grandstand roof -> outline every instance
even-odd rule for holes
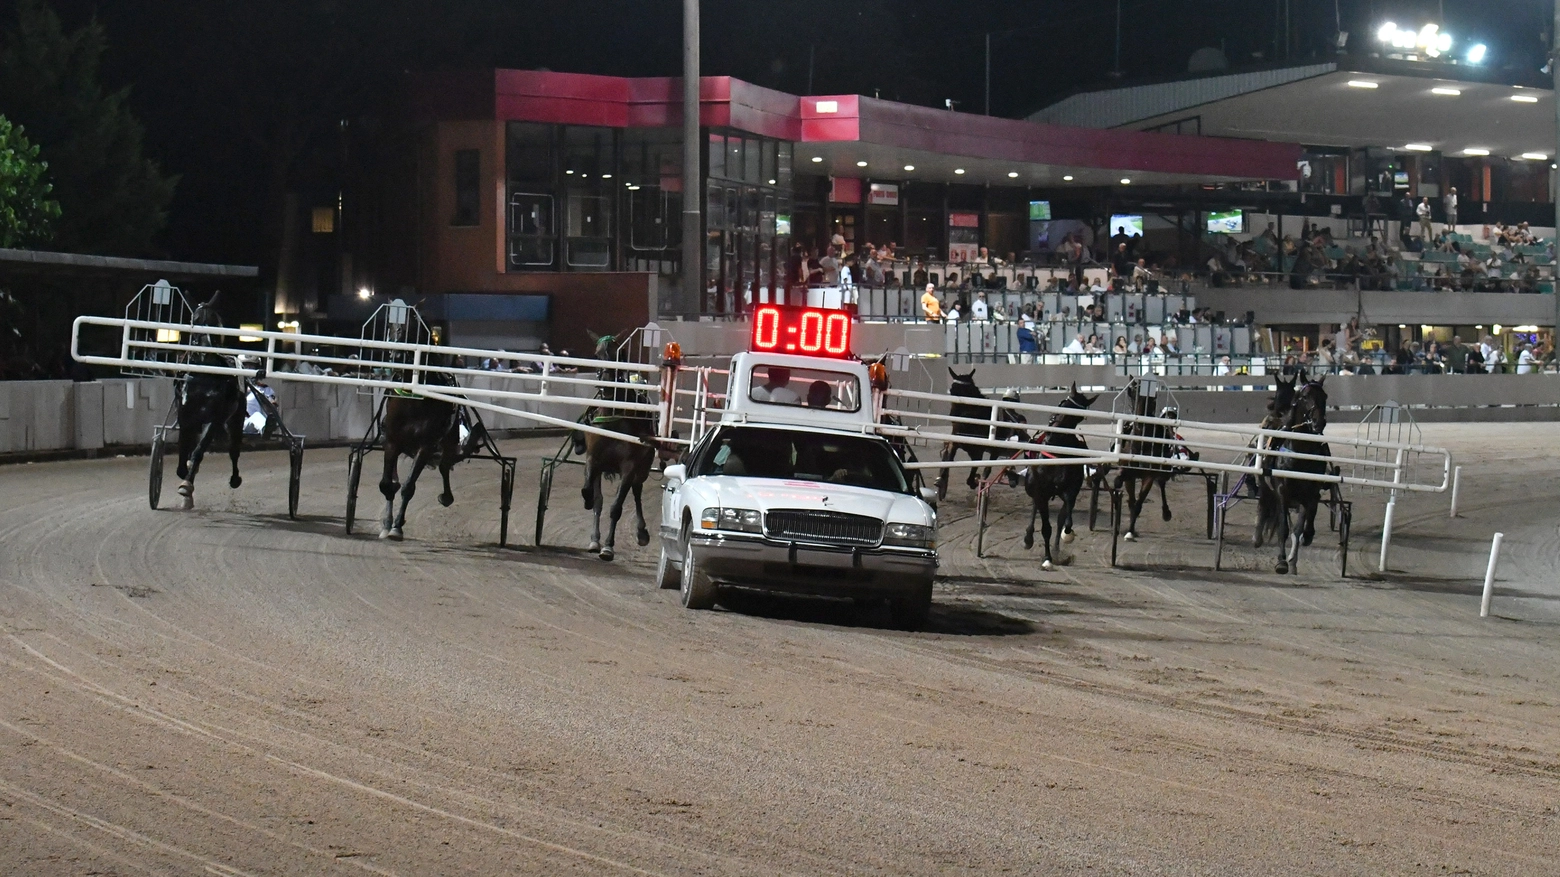
[[[1516,158],[1526,153],[1556,154],[1554,93],[1534,77],[1513,78],[1466,67],[1342,57],[1322,63],[1143,84],[1075,94],[1028,117],[1034,122],[1139,130],[1174,130],[1206,136],[1253,138],[1318,146],[1403,148],[1413,143],[1454,155],[1471,148],[1487,150],[1490,156]]]

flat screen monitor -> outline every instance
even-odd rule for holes
[[[1143,234],[1143,215],[1113,215],[1110,220],[1108,236],[1112,237],[1120,233],[1124,233],[1128,236],[1139,235]]]
[[[1029,220],[1038,222],[1049,221],[1052,219],[1051,205],[1049,201],[1031,201],[1029,204]]]
[[[1233,211],[1213,211],[1208,214],[1206,227],[1208,232],[1213,233],[1236,234],[1245,232],[1244,213],[1238,209]]]

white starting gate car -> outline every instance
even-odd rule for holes
[[[887,600],[896,627],[915,628],[927,620],[937,562],[935,510],[890,444],[876,429],[868,367],[857,360],[749,351],[732,358],[725,401],[717,421],[698,436],[683,463],[665,469],[658,579],[662,587],[680,587],[683,606],[693,609],[711,608],[721,586],[864,600]]]

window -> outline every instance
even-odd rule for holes
[[[454,155],[455,209],[451,224],[455,226],[480,226],[480,150],[457,150]]]
[[[554,216],[554,201],[551,195],[523,192],[511,192],[509,208],[510,242],[509,255],[511,267],[551,267],[554,263],[554,250],[556,230]]]
[[[311,231],[316,234],[330,234],[335,232],[335,207],[314,207],[311,214]]]
[[[566,228],[566,261],[569,267],[601,269],[610,267],[610,202],[607,196],[590,192],[572,191],[568,194]]]
[[[752,401],[779,405],[798,406],[834,411],[855,412],[860,410],[861,398],[859,382],[852,374],[831,371],[759,365],[754,367],[749,377],[749,396]]]
[[[720,431],[695,456],[689,468],[698,476],[737,476],[843,484],[898,493],[909,493],[909,479],[889,444],[877,438],[750,427],[728,427]]]

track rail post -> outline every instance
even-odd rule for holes
[[[1450,518],[1454,519],[1458,517],[1458,510],[1460,486],[1460,477],[1462,466],[1460,465],[1454,467],[1451,490],[1450,513]]]
[[[1497,532],[1493,538],[1491,550],[1483,586],[1480,614],[1480,618],[1486,618],[1489,614],[1493,593],[1493,585],[1498,563],[1499,554],[1503,539],[1503,533]]]

